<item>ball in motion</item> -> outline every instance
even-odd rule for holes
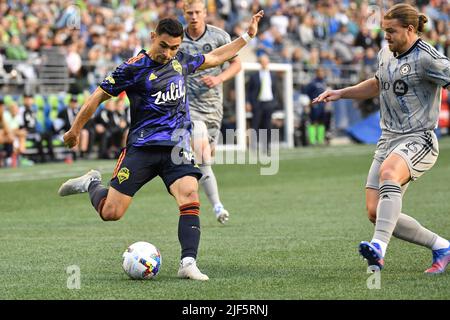
[[[160,252],[153,244],[146,242],[141,241],[131,244],[127,249],[122,255],[123,259],[123,263],[122,265],[125,272],[130,278],[135,279],[150,279],[156,276],[161,268],[162,258]]]

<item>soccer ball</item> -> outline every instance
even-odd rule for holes
[[[140,241],[132,244],[127,249],[122,255],[123,259],[123,263],[122,265],[125,272],[130,278],[135,279],[149,279],[155,277],[158,273],[161,267],[162,259],[160,252],[155,246],[147,242]]]

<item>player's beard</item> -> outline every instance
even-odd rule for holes
[[[408,49],[406,48],[407,40],[403,41],[397,40],[399,41],[393,41],[392,43],[388,43],[389,47],[389,49],[393,52],[399,54],[401,54]]]
[[[165,63],[169,62],[170,58],[168,58],[162,55],[158,55],[157,58],[158,59],[157,62],[161,64],[167,64]]]
[[[389,48],[391,52],[396,53],[397,51],[395,45],[396,44],[390,43],[392,44],[388,44]]]

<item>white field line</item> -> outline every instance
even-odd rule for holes
[[[40,170],[34,170],[38,167],[28,168],[22,170],[19,168],[3,173],[0,170],[0,184],[10,182],[23,181],[27,181],[46,180],[58,178],[75,177],[81,175],[85,173],[92,168],[100,171],[101,172],[112,172],[114,168],[114,163],[108,164],[102,164],[92,165],[92,162],[90,165],[78,164],[70,166],[64,167],[60,167],[42,166]]]
[[[74,177],[81,175],[91,169],[96,169],[105,174],[105,178],[109,179],[109,175],[114,169],[116,161],[104,162],[89,161],[76,162],[71,165],[58,164],[54,165],[37,165],[33,167],[10,169],[0,169],[0,185],[10,182],[44,180]],[[279,160],[282,161],[308,159],[316,158],[366,155],[371,159],[375,150],[375,145],[349,145],[351,146],[327,147],[306,147],[288,150],[284,149],[280,149]],[[445,139],[440,147],[441,151],[450,149],[450,140]],[[238,157],[229,158],[228,153],[223,155],[222,159],[226,164],[230,165],[225,159],[234,159]],[[251,164],[264,167],[267,166],[267,161],[262,164],[258,160],[258,164]],[[249,154],[246,154],[244,158],[248,165]],[[276,161],[276,157],[273,153],[270,161]]]
[[[4,171],[0,170],[0,184],[11,182],[47,180],[61,178],[66,178],[75,177],[83,174],[92,168],[104,173],[110,174],[114,170],[115,162],[107,163],[97,163],[91,161],[87,162],[78,162],[71,165],[64,166],[62,163],[54,166],[48,165],[37,165],[33,167],[10,169]],[[327,157],[333,157],[347,155],[354,155],[367,154],[367,150],[358,148],[346,148],[342,150],[334,148],[328,149],[325,148],[320,150],[316,149],[305,149],[295,152],[283,150],[280,152],[279,161],[290,160],[305,159]],[[266,166],[259,163],[251,165]],[[245,158],[248,165],[248,153]],[[270,161],[276,161],[275,155]],[[233,157],[229,158],[227,154],[226,159],[233,159]],[[225,162],[226,166],[231,163]]]

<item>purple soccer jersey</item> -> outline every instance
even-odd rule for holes
[[[178,146],[189,149],[189,139],[191,126],[186,89],[186,79],[188,75],[195,72],[204,62],[204,56],[201,54],[193,56],[179,51],[175,57],[167,63],[163,65],[153,61],[143,49],[139,54],[143,57],[130,63],[126,62],[122,63],[110,76],[106,77],[100,85],[101,89],[111,96],[116,96],[125,91],[130,101],[131,124],[126,145],[141,146]]]

